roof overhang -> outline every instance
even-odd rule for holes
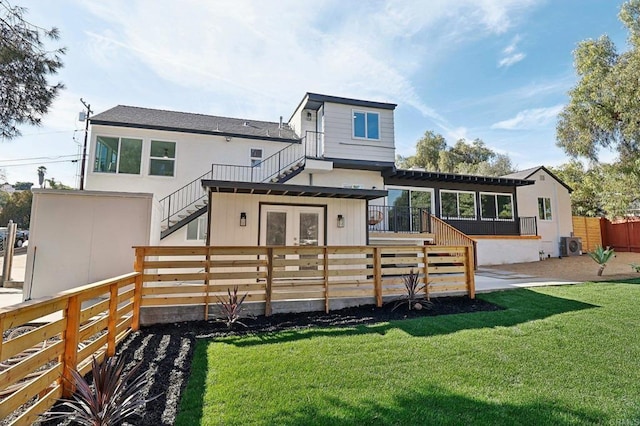
[[[451,182],[473,184],[478,184],[502,186],[525,186],[535,184],[535,181],[531,180],[497,177],[469,175],[411,170],[405,170],[400,169],[383,173],[386,184],[386,179],[406,180],[408,183],[417,181],[428,182]]]
[[[296,197],[329,198],[340,198],[370,200],[387,196],[387,190],[361,189],[328,187],[284,184],[272,183],[257,183],[210,180],[202,180],[202,186],[210,192],[223,193],[292,196]]]
[[[397,105],[392,103],[379,102],[362,100],[342,97],[325,95],[314,93],[307,93],[302,102],[304,106],[304,109],[316,110],[326,102],[355,106],[360,107],[381,109],[394,110]]]

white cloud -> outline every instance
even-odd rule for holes
[[[509,45],[502,50],[503,57],[498,61],[498,67],[509,67],[523,60],[527,56],[518,50],[518,44],[522,38],[517,34],[512,40]]]
[[[551,121],[555,119],[562,109],[564,105],[556,105],[551,107],[530,109],[520,111],[515,117],[492,124],[490,129],[516,130],[538,128],[547,124]]]

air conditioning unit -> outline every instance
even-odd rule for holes
[[[575,237],[561,237],[560,250],[561,256],[577,256],[582,254],[582,249],[581,238]]]

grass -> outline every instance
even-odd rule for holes
[[[604,283],[499,292],[478,296],[507,308],[503,311],[433,317],[347,328],[305,330],[198,342],[194,356],[191,378],[183,396],[176,425],[351,425],[356,424],[391,425],[438,424],[509,425],[640,424],[640,312],[640,281],[626,283]]]

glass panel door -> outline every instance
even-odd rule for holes
[[[299,224],[299,246],[318,246],[319,241],[320,215],[319,213],[309,212],[299,212],[298,220]],[[317,269],[318,265],[301,265],[300,270],[310,270]],[[317,259],[318,255],[301,254],[299,259]]]

